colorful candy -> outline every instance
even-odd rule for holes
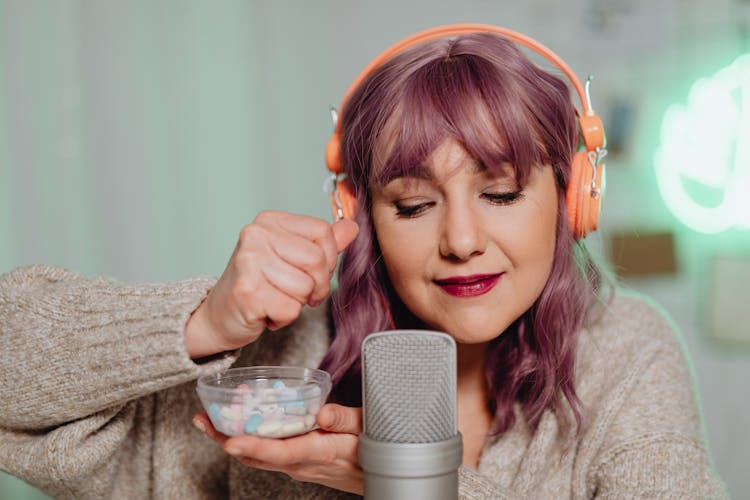
[[[287,387],[283,381],[277,380],[269,387],[266,380],[256,380],[252,388],[247,384],[240,384],[237,388],[241,390],[232,399],[231,404],[224,405],[213,402],[208,409],[208,414],[215,428],[224,434],[233,436],[245,433],[265,437],[280,438],[302,434],[315,428],[317,414],[321,406],[320,398],[321,394],[320,388],[308,386],[304,388],[304,400],[301,394],[302,387]]]

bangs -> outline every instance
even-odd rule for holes
[[[469,155],[495,173],[502,174],[508,163],[512,166],[516,181],[521,186],[525,184],[531,168],[546,162],[548,157],[540,139],[529,125],[538,121],[524,103],[524,92],[513,80],[498,72],[489,61],[464,54],[462,57],[445,57],[432,61],[418,69],[407,79],[403,92],[383,126],[374,147],[369,182],[381,186],[396,178],[424,176],[422,164],[445,139],[453,139],[464,147]]]

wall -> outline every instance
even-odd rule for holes
[[[46,1],[0,0],[0,273],[24,264],[43,262],[65,266],[87,275],[110,275],[124,281],[162,281],[221,273],[241,227],[261,209],[275,208],[328,217],[322,151],[331,128],[327,105],[337,103],[349,82],[369,59],[394,40],[427,26],[452,22],[480,22],[504,25],[522,31],[555,48],[580,75],[594,73],[594,100],[607,120],[612,102],[632,103],[632,128],[625,128],[621,153],[610,158],[608,190],[601,230],[590,239],[591,246],[606,254],[610,234],[623,230],[667,230],[675,233],[678,273],[628,280],[627,285],[650,294],[668,309],[684,332],[694,363],[710,444],[718,469],[736,498],[750,497],[750,441],[746,423],[750,408],[743,382],[750,378],[750,348],[713,341],[706,328],[707,263],[719,252],[750,254],[748,231],[707,238],[685,229],[664,207],[652,171],[661,117],[669,104],[685,100],[692,81],[719,68],[748,47],[738,30],[748,17],[748,1],[667,0],[619,2],[612,0],[541,1],[477,0],[464,2],[319,0],[237,1]],[[6,477],[0,484],[0,498],[36,494]]]

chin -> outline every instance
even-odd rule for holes
[[[497,324],[497,322],[485,321],[475,321],[462,321],[457,324],[445,325],[441,330],[451,335],[457,343],[466,344],[479,344],[489,342],[502,334],[507,327],[499,328],[488,328],[488,325]]]

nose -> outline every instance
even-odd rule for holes
[[[474,256],[483,254],[486,250],[487,240],[486,234],[479,214],[475,213],[469,201],[465,202],[448,204],[443,215],[439,248],[442,256],[452,260],[465,261]]]

